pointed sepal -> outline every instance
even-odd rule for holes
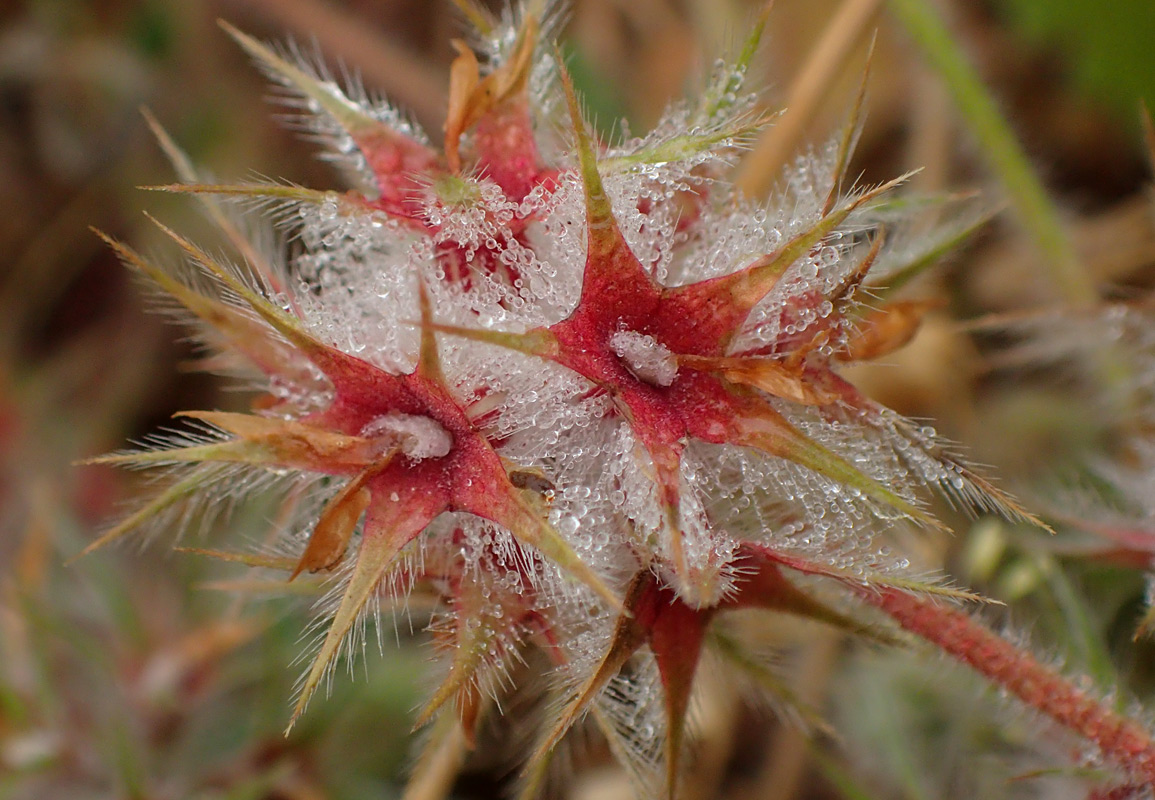
[[[464,42],[455,39],[452,43],[458,55],[451,66],[449,102],[445,131],[444,148],[449,169],[456,173],[462,168],[459,150],[461,135],[488,117],[498,117],[505,136],[520,142],[533,141],[525,96],[539,33],[539,21],[536,14],[529,12],[523,16],[517,39],[507,60],[482,78],[480,74],[480,66],[474,53]],[[517,154],[489,151],[484,145],[488,138],[482,131],[479,156],[483,166],[502,165]],[[511,115],[504,106],[521,105],[521,114]]]
[[[274,375],[305,384],[312,382],[312,376],[295,352],[271,333],[267,326],[229,303],[209,297],[191,288],[145,258],[131,248],[94,229],[95,233],[109,245],[126,265],[145,276],[178,301],[193,314],[228,341],[229,345],[268,375]]]
[[[427,288],[422,278],[418,274],[417,278],[418,288],[418,300],[421,323],[419,354],[417,368],[417,374],[426,380],[435,383],[444,384],[444,377],[442,372],[433,323],[432,308]]]
[[[748,552],[756,554],[757,558],[776,563],[802,574],[829,578],[853,589],[869,588],[878,589],[890,589],[955,602],[996,602],[975,593],[926,579],[918,579],[869,570],[846,570],[830,565],[754,543],[747,543],[742,546]]]
[[[821,623],[860,638],[886,644],[895,644],[893,638],[837,610],[795,585],[782,571],[782,563],[773,557],[768,549],[746,544],[741,547],[734,568],[739,577],[735,581],[734,591],[720,603],[719,610],[744,609],[763,609],[787,614]]]
[[[414,176],[431,174],[439,169],[437,154],[421,142],[383,122],[345,95],[333,82],[320,80],[279,55],[266,45],[221,21],[222,28],[276,80],[305,99],[308,104],[330,117],[335,125],[348,136],[361,152],[374,176],[380,193],[379,204],[387,211],[407,218],[411,213],[407,205],[415,188]]]
[[[610,609],[617,610],[622,607],[622,600],[589,565],[584,562],[573,548],[565,539],[542,515],[539,510],[527,503],[507,480],[506,485],[510,489],[480,500],[472,512],[489,519],[508,529],[518,541],[533,548],[568,575],[586,586],[605,602]]]
[[[201,195],[202,203],[213,223],[222,231],[233,246],[257,271],[265,282],[277,293],[288,294],[285,284],[283,271],[265,259],[248,237],[244,235],[223,207],[210,196]],[[189,157],[176,143],[147,107],[141,107],[141,113],[158,143],[180,180],[185,184],[199,184],[203,179]]]
[[[202,490],[209,479],[201,471],[194,471],[183,478],[171,484],[141,507],[89,544],[78,554],[69,559],[70,564],[81,558],[118,540],[139,529],[155,517],[175,505],[194,497]]]
[[[658,286],[630,249],[618,225],[599,173],[595,150],[582,118],[578,100],[570,76],[562,70],[562,83],[573,130],[585,200],[587,227],[587,250],[583,278],[582,301],[579,307],[589,311],[591,304],[600,302],[611,306],[632,305],[641,312],[635,298],[658,294]]]
[[[369,363],[323,343],[306,330],[301,320],[275,305],[253,288],[247,285],[232,272],[202,249],[153,218],[148,218],[175,242],[197,263],[201,265],[216,279],[246,302],[256,314],[322,371],[333,384],[339,398],[351,403],[379,407],[383,405],[403,410],[412,403],[409,391],[404,388],[401,378],[392,375]]]
[[[861,319],[857,320],[844,346],[834,355],[838,360],[848,362],[870,360],[886,356],[903,347],[913,339],[927,313],[944,305],[940,300],[908,300],[892,302],[867,312]]]
[[[835,396],[826,392],[809,378],[802,366],[790,360],[754,356],[740,357],[678,356],[678,364],[696,370],[710,372],[732,383],[753,387],[773,396],[810,406],[823,405],[834,400]]]
[[[712,153],[725,146],[738,146],[767,124],[767,117],[755,115],[746,115],[725,122],[710,128],[667,137],[641,147],[627,154],[608,156],[598,161],[598,168],[607,174],[616,174],[647,165],[675,163],[687,161],[699,156]]]
[[[305,549],[289,577],[290,582],[304,571],[315,572],[333,568],[344,556],[357,524],[371,502],[371,493],[364,483],[378,470],[371,468],[354,477],[332,498],[326,503],[311,534]]]
[[[654,579],[650,572],[642,572],[635,577],[628,588],[623,603],[625,611],[619,616],[607,650],[595,670],[581,685],[550,726],[534,754],[529,759],[530,770],[543,759],[547,759],[550,753],[579,718],[590,709],[599,694],[638,649],[646,643],[646,631],[634,612],[643,598],[651,592]]]
[[[681,330],[687,346],[677,348],[682,352],[704,355],[723,355],[753,309],[771,291],[788,268],[815,248],[853,213],[869,202],[904,182],[910,176],[904,176],[863,192],[822,217],[777,250],[760,258],[736,272],[716,278],[666,290],[663,295],[663,310],[667,312],[665,324],[675,330]]]
[[[246,444],[255,459],[249,463],[267,463],[283,467],[328,474],[345,474],[387,460],[394,448],[390,445],[360,436],[350,436],[305,423],[292,420],[229,412],[185,411],[177,415],[209,423],[239,438],[222,444]]]
[[[555,360],[559,357],[561,350],[556,336],[547,328],[536,328],[524,333],[513,333],[477,328],[471,328],[424,321],[421,325],[429,331],[443,333],[474,341],[481,342],[545,359]]]
[[[704,92],[698,116],[702,123],[709,124],[721,117],[732,107],[738,97],[743,85],[745,77],[758,51],[773,4],[773,0],[766,0],[758,14],[742,47],[733,63],[727,65],[724,73],[720,74]]]
[[[500,615],[494,613],[492,603],[502,603],[502,599],[491,597],[495,589],[472,580],[458,580],[452,591],[452,628],[445,637],[447,646],[451,649],[450,666],[445,678],[418,714],[414,723],[414,730],[428,724],[447,702],[455,699],[463,732],[470,747],[475,744],[478,715],[481,703],[481,688],[485,670],[499,666],[497,661],[508,656],[507,649],[519,640],[517,628],[520,616],[515,608],[503,608]]]
[[[690,697],[706,630],[713,615],[711,610],[700,610],[692,608],[667,589],[655,585],[651,592],[655,606],[648,638],[661,678],[667,725],[665,758],[667,797],[672,800],[676,797]],[[644,609],[640,607],[635,613],[645,621]]]
[[[829,214],[836,204],[856,142],[861,132],[863,121],[862,117],[868,83],[875,50],[876,36],[871,39],[859,86],[849,116],[841,134],[830,180],[831,186],[822,209],[822,215]]]
[[[835,453],[802,433],[779,413],[764,403],[757,412],[736,419],[734,435],[729,439],[732,443],[750,447],[793,462],[838,483],[858,490],[866,497],[900,512],[910,518],[933,527],[942,527],[939,523],[908,500],[864,473]]]
[[[383,578],[395,561],[402,548],[416,537],[440,511],[422,507],[415,493],[409,493],[404,499],[397,501],[374,495],[370,504],[355,564],[345,585],[338,608],[318,651],[304,677],[286,734],[291,730],[340,652],[343,643],[362,615],[371,598],[378,592]]]

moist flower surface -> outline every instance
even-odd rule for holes
[[[880,622],[885,615],[965,661],[983,633],[965,615],[936,605],[962,593],[937,585],[892,552],[886,540],[897,526],[937,526],[926,505],[935,491],[953,502],[1031,522],[1032,517],[964,464],[935,434],[870,400],[839,374],[842,365],[887,354],[910,339],[927,304],[886,300],[881,288],[920,267],[938,241],[906,242],[883,231],[898,182],[858,189],[842,181],[856,128],[796,163],[777,198],[765,204],[738,195],[727,179],[741,146],[768,121],[741,85],[761,24],[734,65],[717,70],[699,100],[676,105],[647,136],[602,144],[589,133],[571,84],[549,43],[550,16],[532,4],[500,23],[478,15],[478,52],[457,41],[444,141],[438,148],[391,107],[229,27],[229,32],[279,85],[298,122],[351,177],[349,191],[321,191],[273,182],[227,185],[205,183],[161,132],[184,183],[166,188],[198,194],[231,241],[234,255],[218,256],[165,229],[185,254],[182,264],[164,267],[109,239],[123,260],[171,297],[204,337],[208,367],[240,376],[261,392],[250,413],[186,412],[188,427],[102,461],[157,469],[169,479],[160,493],[91,546],[100,546],[144,526],[165,529],[261,492],[279,497],[279,536],[251,551],[217,553],[294,579],[324,581],[317,640],[291,719],[299,716],[344,649],[352,649],[382,606],[421,592],[440,604],[432,629],[447,666],[419,721],[441,717],[429,748],[437,749],[455,729],[472,742],[480,716],[500,702],[528,648],[540,648],[552,666],[546,693],[554,705],[530,750],[524,792],[537,792],[558,741],[582,718],[598,726],[646,792],[675,791],[693,682],[701,650],[709,644],[740,669],[764,670],[742,643],[715,631],[714,617],[736,609],[768,609],[802,616],[878,639],[893,638]],[[1072,723],[1133,778],[1155,776],[1150,742],[1139,728],[1099,739]],[[226,209],[270,220],[290,239],[289,256],[250,243]],[[934,641],[935,620],[953,625],[950,642]]]

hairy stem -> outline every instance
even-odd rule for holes
[[[1155,785],[1155,745],[1149,732],[1136,722],[1116,712],[1025,651],[991,631],[963,612],[895,589],[862,589],[861,597],[887,614],[906,630],[930,642],[1015,696],[1024,703],[1095,744],[1104,757],[1136,779]]]

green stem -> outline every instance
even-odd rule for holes
[[[889,7],[922,52],[925,59],[940,75],[971,132],[978,141],[992,169],[1001,181],[1021,222],[1039,249],[1056,287],[1067,302],[1077,306],[1088,306],[1098,301],[1098,294],[1093,280],[1076,253],[1059,214],[992,96],[983,84],[958,43],[951,36],[930,0],[890,0]]]

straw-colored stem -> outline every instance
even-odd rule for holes
[[[826,27],[822,36],[789,88],[785,110],[776,123],[765,132],[744,160],[735,179],[736,188],[747,196],[757,198],[767,194],[787,161],[800,145],[823,100],[829,96],[831,86],[838,78],[855,46],[864,36],[881,7],[882,0],[845,0],[836,15]]]
[[[750,791],[738,795],[743,800],[752,800],[756,798],[797,797],[805,777],[811,751],[810,732],[788,723],[779,727],[763,758],[763,768],[759,770],[759,779],[753,783]],[[836,631],[816,627],[809,635],[813,636],[807,643],[795,673],[796,681],[792,688],[799,702],[812,707],[821,707],[830,687],[830,682],[844,638]]]
[[[437,719],[402,796],[402,800],[443,800],[448,797],[468,755],[468,742],[456,715],[452,713],[443,713]]]

